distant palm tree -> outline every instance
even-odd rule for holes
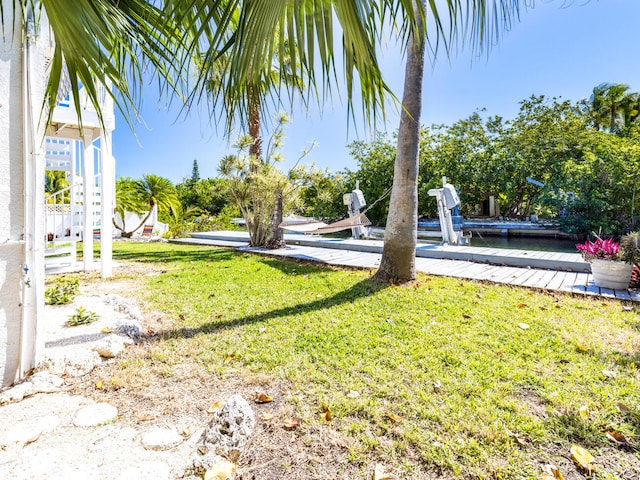
[[[116,183],[116,212],[120,214],[123,221],[122,228],[113,220],[114,226],[120,231],[123,237],[128,238],[136,231],[144,226],[156,208],[160,212],[169,212],[174,218],[178,217],[182,209],[174,185],[166,178],[146,173],[141,180],[133,180],[129,178],[120,178]],[[127,232],[124,222],[126,212],[141,213],[148,209],[148,212],[137,227]]]
[[[70,184],[67,178],[66,172],[55,170],[45,170],[45,193],[48,198],[48,202],[50,203],[54,202],[53,195],[69,187]],[[69,203],[70,197],[68,190],[63,196],[65,203]]]

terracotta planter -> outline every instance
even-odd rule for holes
[[[614,289],[627,289],[629,286],[633,265],[621,261],[599,260],[592,260],[591,267],[594,283],[598,287]]]

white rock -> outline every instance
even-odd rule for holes
[[[158,461],[146,461],[124,469],[120,473],[115,480],[168,480],[172,478],[170,468],[166,463]]]
[[[106,337],[96,344],[93,348],[94,351],[98,353],[101,357],[108,358],[112,358],[124,351],[125,347],[123,339],[119,336],[113,334]]]
[[[254,429],[255,425],[255,417],[251,406],[239,395],[232,395],[222,408],[215,413],[212,419],[209,423],[205,432],[202,445],[206,451],[213,451],[217,454],[229,459],[235,462],[243,449]]]
[[[116,418],[118,414],[117,408],[107,403],[96,403],[83,408],[77,412],[73,421],[74,425],[81,427],[96,426],[109,422]]]
[[[178,445],[183,441],[183,437],[176,432],[170,429],[158,428],[154,428],[143,435],[141,442],[144,448],[150,450],[168,450]]]
[[[100,355],[92,350],[78,349],[68,352],[46,352],[46,356],[41,363],[40,367],[55,375],[66,375],[74,377],[82,376],[92,371],[94,367],[102,362]]]
[[[46,416],[35,418],[17,423],[6,435],[5,443],[16,443],[21,445],[25,445],[34,442],[40,437],[42,433],[55,429],[61,422],[57,416]]]
[[[64,382],[62,378],[58,376],[52,374],[48,372],[41,371],[36,373],[31,377],[27,380],[33,385],[34,393],[53,393],[59,391]]]
[[[24,398],[34,393],[34,389],[33,385],[29,382],[24,382],[13,387],[5,391],[0,394],[0,405],[8,403],[19,402]]]

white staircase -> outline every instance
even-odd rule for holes
[[[83,240],[84,226],[84,190],[82,176],[78,175],[76,171],[79,155],[83,154],[81,145],[77,140],[48,138],[46,140],[46,170],[65,171],[70,186],[61,190],[45,196],[45,266],[75,265],[77,258],[77,242]],[[95,193],[91,202],[91,207],[93,211],[93,218],[100,219],[100,194]],[[99,232],[99,225],[93,225],[91,230]],[[97,174],[94,181],[99,184],[101,175]],[[93,192],[99,192],[100,188],[95,188]],[[96,147],[94,154],[100,153]]]

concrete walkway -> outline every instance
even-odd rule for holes
[[[511,285],[611,298],[640,302],[640,289],[614,290],[594,286],[589,264],[583,261],[580,254],[484,248],[479,247],[419,245],[416,252],[416,269],[421,272],[434,275],[487,281]],[[248,247],[248,232],[217,231],[192,233],[190,238],[170,240],[176,243],[232,247],[246,251],[253,251],[272,256],[294,258],[341,266],[375,268],[379,266],[383,245],[383,241],[339,239],[294,234],[285,236],[287,249],[271,250]]]

